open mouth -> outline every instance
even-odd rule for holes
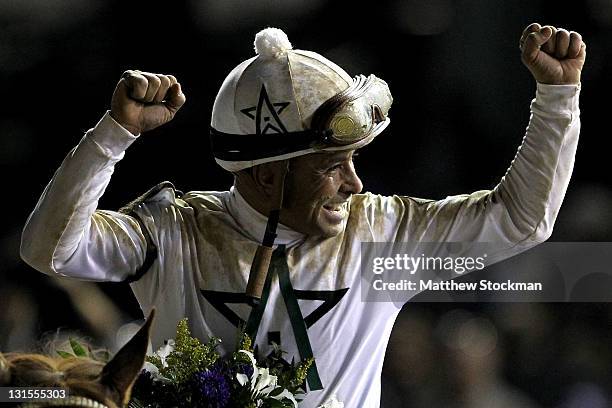
[[[323,211],[328,221],[333,224],[337,224],[342,223],[348,212],[347,209],[347,205],[346,201],[341,203],[330,203],[323,205]]]
[[[326,204],[322,207],[329,211],[339,212],[344,210],[345,206],[346,203],[344,202],[342,203],[334,203]]]

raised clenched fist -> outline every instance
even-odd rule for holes
[[[586,46],[580,34],[573,31],[569,32],[563,29],[550,26],[541,26],[536,22],[526,27],[518,43],[522,52],[521,58],[536,80],[541,83],[558,85],[563,84],[576,84],[580,82],[581,72],[586,56]]]
[[[133,70],[129,70],[124,72],[116,87],[112,97],[110,115],[127,130],[136,135],[155,128],[169,122],[184,103],[186,98],[181,89],[180,84],[174,76],[150,73]]]

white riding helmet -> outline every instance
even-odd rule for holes
[[[369,143],[388,126],[390,120],[387,115],[392,103],[392,99],[387,83],[373,75],[367,77],[360,75],[353,79],[341,68],[315,52],[293,49],[285,33],[278,28],[266,28],[255,36],[255,49],[257,56],[245,61],[232,70],[223,83],[213,106],[210,135],[213,153],[218,164],[226,170],[233,172],[271,161],[282,160],[315,152],[357,149]]]

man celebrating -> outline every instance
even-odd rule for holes
[[[177,321],[186,315],[196,337],[218,336],[231,346],[240,327],[252,335],[264,355],[273,341],[297,360],[315,356],[315,362],[307,376],[309,392],[301,405],[314,408],[335,395],[349,407],[379,407],[380,377],[387,342],[400,306],[389,302],[362,303],[359,292],[360,242],[495,242],[506,258],[548,239],[570,179],[579,132],[578,94],[586,50],[580,34],[532,23],[520,37],[521,58],[538,83],[527,134],[509,170],[495,189],[433,201],[401,196],[385,197],[361,192],[362,184],[351,161],[356,150],[372,141],[388,124],[392,99],[387,83],[372,75],[351,78],[345,71],[317,53],[293,49],[284,33],[277,29],[265,29],[255,37],[256,56],[240,64],[226,77],[213,106],[211,129],[212,150],[218,164],[235,175],[234,186],[227,192],[191,192],[182,196],[168,183],[163,183],[118,212],[97,210],[97,203],[109,182],[115,165],[139,135],[171,120],[186,100],[176,77],[129,70],[121,78],[112,97],[111,109],[68,155],[46,189],[23,230],[21,256],[36,269],[49,274],[101,281],[129,281],[145,315],[155,305],[160,316],[153,337],[154,346],[173,336]],[[257,275],[258,267],[263,277],[253,294],[262,300],[253,304],[245,293],[250,275]]]

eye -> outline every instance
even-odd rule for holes
[[[331,172],[332,172],[337,170],[341,168],[342,168],[342,167],[344,163],[339,163],[331,167],[326,171]]]

